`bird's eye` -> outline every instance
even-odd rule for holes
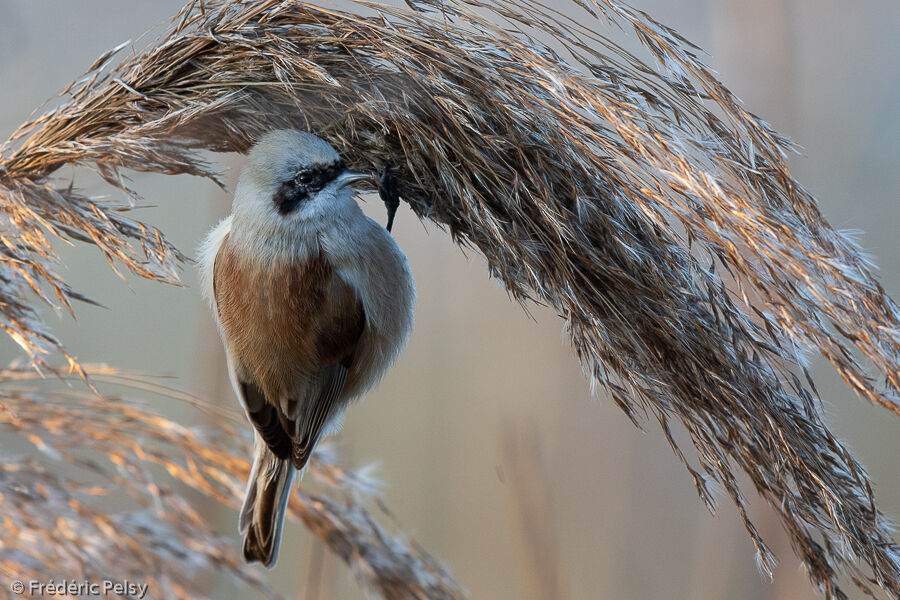
[[[313,176],[309,173],[304,172],[297,175],[296,181],[303,184],[308,184],[312,182]]]

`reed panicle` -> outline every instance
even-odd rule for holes
[[[58,167],[69,164],[94,169],[112,186],[135,198],[123,175],[130,170],[217,177],[201,150],[244,152],[259,135],[278,126],[309,129],[328,139],[354,168],[371,171],[393,167],[401,195],[417,214],[447,228],[457,243],[484,253],[490,269],[518,300],[548,303],[563,317],[586,370],[636,423],[655,418],[696,482],[697,491],[712,510],[716,503],[708,484],[720,486],[737,506],[767,572],[775,561],[747,516],[738,474],[741,470],[778,514],[812,580],[830,598],[844,598],[838,575],[847,573],[855,585],[900,597],[900,558],[887,518],[877,510],[867,473],[825,426],[818,396],[804,366],[804,351],[820,351],[858,395],[899,415],[900,329],[897,307],[878,284],[859,249],[824,220],[813,198],[792,178],[785,161],[794,146],[740,104],[701,61],[698,50],[672,30],[616,0],[573,0],[568,15],[534,1],[409,0],[405,8],[358,1],[355,13],[291,1],[190,1],[160,41],[134,56],[105,55],[65,91],[65,103],[22,127],[0,156],[2,326],[41,363],[43,353],[61,346],[41,325],[25,292],[48,283],[62,304],[77,296],[54,271],[48,235],[94,242],[113,263],[146,277],[173,282],[181,256],[156,229],[125,217],[117,204],[88,197],[51,179]],[[648,62],[626,51],[602,32],[612,24],[631,29],[652,59]],[[670,427],[683,425],[697,453],[691,458],[678,447]]]
[[[238,509],[250,467],[252,440],[235,429],[244,416],[171,391],[149,378],[126,374],[106,366],[85,366],[85,372],[94,382],[124,385],[157,395],[181,397],[207,413],[204,426],[187,427],[153,412],[143,403],[126,396],[102,396],[86,391],[43,389],[34,370],[14,367],[0,370],[0,431],[27,440],[49,460],[5,456],[0,472],[0,538],[0,573],[8,580],[130,581],[148,584],[148,598],[208,598],[210,581],[201,574],[226,573],[270,598],[282,597],[267,586],[260,572],[243,563],[233,539],[216,534],[197,508],[198,500]],[[377,498],[378,484],[365,469],[352,473],[339,468],[327,444],[314,458],[309,469],[322,494],[316,496],[304,491],[293,496],[289,511],[345,561],[360,584],[385,598],[413,599],[426,598],[457,599],[465,597],[448,573],[415,542],[383,524],[365,507]]]

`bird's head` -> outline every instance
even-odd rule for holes
[[[351,198],[350,184],[369,176],[345,168],[338,154],[328,142],[310,133],[293,130],[276,130],[263,135],[250,150],[247,163],[242,172],[238,192],[235,197],[235,212],[244,212],[274,220],[309,220],[341,208],[337,206]]]

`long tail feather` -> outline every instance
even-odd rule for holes
[[[243,555],[248,562],[259,561],[268,568],[274,566],[278,556],[286,510],[294,477],[295,470],[290,461],[277,458],[257,435],[255,458],[239,520],[239,528],[243,538]]]

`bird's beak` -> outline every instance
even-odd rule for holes
[[[372,177],[368,174],[348,169],[345,169],[335,180],[339,188],[349,185],[356,181]]]

